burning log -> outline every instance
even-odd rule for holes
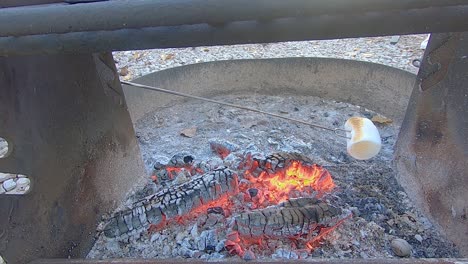
[[[305,165],[314,165],[313,161],[309,158],[301,154],[297,153],[278,152],[268,156],[262,160],[258,159],[254,159],[258,168],[269,173],[274,173],[278,170],[286,168],[294,161],[299,161]]]
[[[231,254],[236,254],[245,259],[248,252],[248,259],[254,257],[253,252],[248,250],[248,247],[254,244],[262,245],[263,241],[270,238],[277,239],[285,238],[300,241],[302,241],[305,248],[312,249],[315,242],[340,224],[344,220],[341,210],[314,198],[298,198],[296,199],[290,199],[277,205],[254,211],[243,213],[234,217],[234,221],[231,227],[232,232],[227,235],[225,246]]]
[[[105,237],[118,237],[130,233],[138,233],[152,225],[159,225],[164,226],[168,220],[183,216],[196,209],[211,202],[216,201],[222,196],[231,193],[238,193],[238,181],[237,174],[226,168],[221,168],[206,174],[194,177],[188,182],[181,184],[166,188],[135,203],[130,208],[114,213],[104,226],[103,230]]]
[[[341,210],[331,206],[324,202],[313,198],[300,198],[296,199],[290,199],[276,206],[269,207],[262,209],[249,212],[243,213],[235,217],[235,223],[233,230],[237,231],[242,238],[249,238],[278,237],[291,237],[299,235],[307,234],[312,230],[319,225],[328,226],[332,219],[341,215]]]
[[[251,183],[246,185],[247,188],[255,187],[260,190],[263,190],[263,194],[270,204],[276,204],[293,197],[299,197],[305,195],[309,197],[312,192],[317,192],[318,196],[331,191],[335,185],[329,172],[325,169],[315,164],[308,158],[300,154],[292,153],[278,153],[268,156],[264,159],[257,159],[253,158],[253,162],[250,162],[250,167],[245,170],[244,177]],[[294,192],[298,193],[297,196],[293,196]]]

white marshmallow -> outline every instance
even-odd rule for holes
[[[360,160],[366,160],[371,158],[377,155],[381,148],[381,140],[379,132],[377,128],[372,121],[366,118],[358,117],[351,117],[346,121],[345,125],[345,129],[351,132],[346,132],[348,138],[347,141],[347,150],[349,154],[354,158]]]

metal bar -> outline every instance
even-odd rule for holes
[[[86,53],[108,51],[159,48],[173,48],[202,46],[278,42],[282,41],[315,40],[354,37],[363,37],[389,35],[400,35],[418,33],[457,31],[468,30],[468,5],[464,6],[443,7],[398,11],[390,11],[332,15],[315,16],[307,18],[293,18],[281,19],[265,22],[248,21],[234,22],[219,27],[204,24],[169,27],[158,27],[135,29],[124,29],[112,31],[84,32],[27,36],[21,37],[6,37],[0,38],[0,56],[35,54],[77,53]]]
[[[390,0],[333,0],[321,1],[299,0],[235,0],[161,0],[157,1],[149,0],[127,0],[125,1],[110,1],[72,5],[53,5],[31,8],[11,8],[0,10],[0,37],[35,35],[46,34],[60,34],[73,32],[104,31],[150,27],[191,25],[198,24],[223,24],[236,21],[258,20],[263,21],[291,17],[306,17],[320,15],[346,14],[370,12],[399,11],[414,9],[439,8],[463,5],[468,5],[468,0],[402,0],[398,1]]]
[[[459,264],[468,263],[468,259],[404,259],[401,258],[397,259],[318,259],[296,260],[292,263],[303,264],[342,264],[340,263],[349,264],[375,264],[373,263],[382,264],[408,264],[412,263],[417,264]],[[45,259],[43,260],[37,260],[30,263],[31,264],[99,264],[103,263],[122,264],[149,264],[172,263],[177,263],[181,264],[190,263],[196,264],[207,263],[199,260],[162,259],[158,260],[152,259],[120,259],[104,260],[82,259]],[[228,262],[225,260],[221,260],[217,262],[211,260],[210,263],[234,263],[243,264],[247,262],[238,260],[233,260]],[[260,263],[264,264],[269,263],[285,263],[285,261],[250,261],[247,263]]]

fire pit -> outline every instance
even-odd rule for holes
[[[191,258],[214,259],[229,258],[256,259],[305,259],[314,257],[339,258],[370,258],[394,257],[407,250],[412,257],[458,257],[459,253],[412,203],[396,180],[392,164],[393,149],[414,76],[405,72],[375,64],[329,59],[283,59],[221,62],[181,67],[152,74],[137,80],[142,83],[201,94],[223,101],[251,106],[263,110],[338,128],[351,116],[363,116],[375,120],[383,139],[383,148],[377,157],[368,161],[355,161],[345,153],[345,140],[330,133],[241,110],[174,98],[127,88],[126,92],[138,137],[149,176],[147,185],[130,194],[125,204],[104,219],[98,229],[98,238],[88,258],[138,257],[143,258]],[[342,78],[334,78],[330,71],[340,72]],[[410,244],[398,243],[398,238],[406,240]],[[255,76],[248,71],[255,67]],[[372,89],[372,97],[365,94]]]

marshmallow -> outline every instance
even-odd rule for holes
[[[358,117],[351,117],[346,121],[345,126],[345,130],[350,131],[345,133],[349,139],[347,139],[347,150],[349,154],[354,158],[360,160],[366,160],[371,158],[377,155],[381,148],[381,140],[379,132],[377,128],[372,121],[366,118]]]

